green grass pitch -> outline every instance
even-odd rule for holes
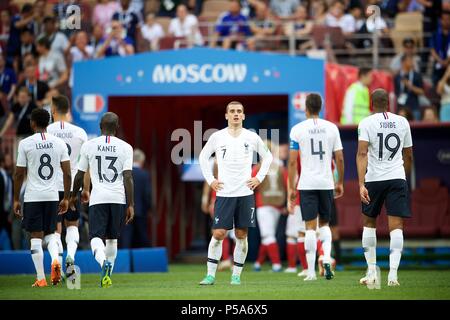
[[[82,274],[82,290],[68,290],[64,284],[56,287],[36,288],[30,288],[34,279],[32,275],[9,276],[0,276],[0,299],[157,299],[184,299],[188,300],[205,299],[221,300],[258,299],[280,300],[297,299],[349,299],[353,300],[362,299],[450,299],[450,270],[399,270],[400,287],[387,287],[387,270],[382,270],[382,285],[381,290],[369,290],[357,282],[363,274],[364,270],[345,270],[336,273],[336,277],[330,281],[320,278],[316,281],[306,283],[295,274],[273,273],[267,270],[259,272],[252,271],[248,263],[241,276],[242,286],[230,286],[231,273],[227,271],[218,272],[215,286],[199,286],[198,282],[205,276],[206,265],[170,265],[168,273],[112,274],[113,286],[109,288],[99,288],[99,282],[100,274]],[[49,283],[49,274],[46,279]]]

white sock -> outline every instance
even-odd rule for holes
[[[67,256],[70,256],[75,262],[75,255],[79,241],[79,234],[78,227],[74,226],[68,226],[66,232],[66,236],[67,252]]]
[[[216,272],[218,264],[222,255],[222,244],[223,240],[218,240],[213,237],[212,236],[208,249],[207,270],[207,274],[211,276],[215,277]]]
[[[47,244],[47,250],[49,251],[51,258],[52,264],[56,259],[56,261],[60,260],[58,258],[58,248],[57,237],[54,233],[45,236],[44,239]]]
[[[315,276],[315,265],[317,246],[317,242],[316,231],[314,230],[306,230],[305,237],[305,247],[306,255],[308,266],[308,276]]]
[[[63,254],[63,247],[61,239],[61,234],[56,232],[53,234],[55,234],[58,247],[58,261],[62,266]]]
[[[45,279],[44,267],[44,263],[43,258],[44,257],[42,245],[42,239],[37,238],[33,238],[30,240],[31,246],[31,254],[32,258],[36,271],[37,275],[37,279],[40,280]]]
[[[103,242],[103,240],[97,237],[91,240],[91,249],[97,262],[99,263],[102,268],[103,266],[103,264],[106,259],[105,252],[105,245]]]
[[[244,266],[248,250],[248,241],[246,236],[244,239],[236,239],[236,243],[233,256],[234,262],[233,271],[233,275],[241,276],[240,275]]]
[[[117,255],[117,239],[107,239],[106,242],[105,250],[106,260],[112,263],[111,274],[114,267],[114,263]]]
[[[400,263],[403,246],[403,231],[400,229],[396,229],[390,232],[390,252],[389,261],[390,269],[388,278],[393,280],[397,280],[397,271]]]
[[[368,266],[369,272],[374,272],[376,269],[376,246],[377,242],[376,233],[376,228],[372,228],[364,227],[363,229],[362,240],[362,244],[364,251],[364,253],[366,260]]]
[[[324,254],[323,259],[323,263],[330,263],[331,261],[331,247],[332,237],[331,230],[329,226],[324,226],[319,228],[319,239],[320,239],[322,243],[322,247]]]

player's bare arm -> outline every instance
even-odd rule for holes
[[[61,162],[61,167],[63,174],[64,193],[64,197],[61,201],[59,205],[58,212],[58,214],[63,214],[67,212],[69,204],[70,193],[71,183],[71,173],[70,160],[66,161]]]
[[[126,170],[122,172],[124,173],[123,174],[125,191],[128,205],[126,215],[126,219],[125,223],[128,224],[133,220],[134,216],[134,184],[131,170]]]
[[[259,138],[257,151],[258,151],[259,156],[262,157],[262,161],[260,166],[258,172],[255,177],[253,177],[247,181],[247,186],[252,190],[256,189],[261,183],[264,179],[265,177],[268,173],[273,160],[273,156],[271,152],[269,150],[266,144]]]
[[[14,175],[14,203],[13,205],[14,213],[17,217],[22,218],[23,216],[21,209],[20,196],[20,192],[26,172],[26,167],[22,167],[16,166],[15,172]]]
[[[344,193],[344,189],[343,185],[344,179],[344,159],[343,150],[338,150],[334,152],[334,155],[339,178],[335,185],[335,199],[342,197]]]
[[[210,184],[212,185],[210,185],[213,190],[217,192],[223,189],[224,183],[216,179]]]
[[[75,210],[76,206],[77,197],[78,193],[76,190],[78,190],[81,188],[83,181],[83,180],[85,173],[84,171],[78,170],[78,171],[74,179],[73,186],[73,190],[70,198],[69,205],[72,210]]]
[[[288,198],[289,196],[290,206],[287,208],[291,208],[291,212],[292,212],[295,205],[296,198],[297,198],[296,181],[298,169],[297,156],[298,158],[298,151],[296,150],[290,150],[288,164]]]
[[[362,202],[369,205],[370,198],[367,190],[364,183],[365,181],[365,175],[367,170],[368,162],[368,150],[369,142],[365,141],[358,141],[358,149],[356,158],[358,177],[359,184],[360,190],[360,197]]]
[[[403,148],[402,155],[403,153],[403,159],[404,163],[403,164],[405,171],[406,177],[409,177],[411,173],[411,170],[413,158],[413,154],[412,147],[406,147],[408,148]]]
[[[91,180],[90,175],[88,170],[87,172],[85,172],[83,180],[83,188],[81,194],[81,199],[82,203],[89,203],[90,193],[90,188]]]

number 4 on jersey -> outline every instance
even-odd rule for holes
[[[316,153],[314,146],[314,139],[311,138],[311,154],[314,155],[318,155],[320,156],[320,160],[323,160],[323,156],[325,153],[325,151],[323,151],[323,147],[322,142],[320,139],[318,145],[319,145],[319,149]]]

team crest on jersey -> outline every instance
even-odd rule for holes
[[[249,145],[246,141],[244,144],[245,149],[245,153],[248,153],[249,151]]]

